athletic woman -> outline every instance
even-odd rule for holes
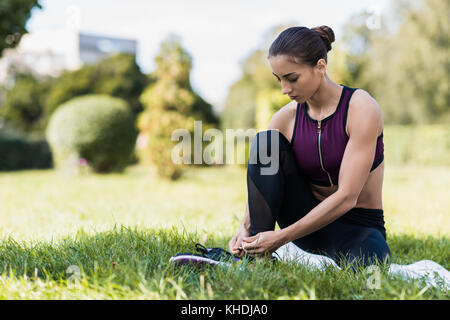
[[[337,84],[327,76],[327,53],[335,39],[332,29],[326,26],[314,28],[294,27],[286,29],[272,43],[267,57],[273,74],[281,84],[282,93],[288,95],[293,100],[283,107],[272,117],[268,129],[257,133],[250,148],[250,159],[257,160],[248,165],[247,176],[248,201],[243,221],[235,236],[229,241],[229,249],[235,254],[248,254],[253,255],[271,253],[290,241],[307,252],[329,256],[339,264],[345,260],[353,266],[358,262],[365,266],[372,263],[389,261],[390,251],[386,241],[382,201],[382,189],[384,166],[383,127],[382,113],[378,104],[366,91]],[[269,150],[276,141],[277,153],[270,155],[271,159],[279,162],[279,170],[274,174],[266,174],[261,171],[269,165],[260,159],[263,145]],[[275,231],[275,223],[281,228]]]

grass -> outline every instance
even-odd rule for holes
[[[258,263],[242,270],[238,268],[173,269],[167,262],[173,254],[183,251],[192,251],[196,242],[226,248],[243,215],[246,199],[245,170],[233,167],[215,168],[191,168],[180,181],[172,183],[158,179],[154,172],[137,166],[129,168],[124,174],[81,176],[66,176],[51,170],[0,173],[0,299],[449,299],[448,291],[435,287],[429,287],[417,281],[409,281],[383,273],[379,289],[367,289],[368,273],[330,269],[316,271],[290,263]],[[449,199],[445,188],[450,182],[450,169],[443,167],[387,167],[385,171],[385,181],[383,198],[388,241],[394,263],[406,264],[425,259],[434,260],[450,270]]]

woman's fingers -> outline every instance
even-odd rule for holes
[[[242,240],[248,243],[250,243],[257,240],[259,238],[259,234],[249,237],[242,238],[244,239]]]
[[[243,254],[242,247],[242,239],[237,235],[230,240],[229,244],[229,248],[232,254],[237,254],[241,255]]]
[[[230,250],[233,254],[237,254],[242,255],[248,253],[258,253],[261,251],[258,245],[259,239],[261,234],[256,234],[256,235],[248,237],[241,237],[237,235],[233,237],[229,243]]]
[[[237,237],[236,234],[229,242],[229,249],[232,250],[236,247],[236,243]]]
[[[249,241],[244,239],[244,241],[245,241],[242,246],[245,251],[248,252],[252,251],[253,250],[257,249],[258,241],[257,237],[253,242],[246,242]]]

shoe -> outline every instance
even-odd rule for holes
[[[197,251],[199,252],[198,254],[192,253],[180,253],[173,256],[168,261],[176,266],[191,264],[194,264],[195,266],[214,265],[230,266],[234,263],[241,263],[243,260],[238,256],[234,255],[227,251],[219,247],[212,248],[208,248],[198,243],[195,246]]]

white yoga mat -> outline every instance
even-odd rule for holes
[[[450,290],[450,272],[436,262],[429,260],[423,260],[407,265],[391,264],[388,273],[394,275],[398,275],[405,279],[423,279],[427,285],[434,286],[438,286],[441,282],[446,290]],[[276,252],[282,261],[295,261],[303,265],[322,270],[331,265],[336,268],[340,269],[338,265],[330,258],[325,256],[309,253],[301,249],[291,242],[289,242],[278,249]]]

